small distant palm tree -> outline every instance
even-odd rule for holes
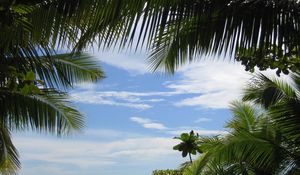
[[[176,145],[172,148],[175,150],[181,151],[182,153],[182,157],[187,157],[185,156],[189,155],[190,162],[192,163],[192,159],[191,154],[196,155],[197,152],[202,153],[202,152],[199,147],[199,135],[194,133],[193,129],[190,133],[183,133],[179,136],[181,137],[174,137],[174,139],[178,139],[182,141],[177,145]]]

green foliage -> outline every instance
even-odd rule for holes
[[[234,57],[245,65],[247,70],[253,70],[255,66],[263,70],[267,68],[277,68],[278,72],[288,73],[289,69],[293,71],[298,68],[300,55],[299,46],[300,37],[299,33],[299,16],[300,6],[298,0],[286,0],[282,1],[272,0],[208,0],[204,1],[194,0],[129,0],[125,1],[112,0],[108,1],[99,1],[103,8],[91,8],[91,12],[96,12],[94,16],[87,19],[90,19],[77,46],[78,49],[83,48],[99,35],[102,36],[99,40],[100,46],[123,46],[135,44],[137,48],[144,45],[150,50],[150,60],[151,68],[155,70],[160,69],[173,73],[180,65],[196,60],[201,56],[211,55],[211,56],[227,54]],[[103,30],[104,25],[109,25],[108,30]]]
[[[210,137],[204,137],[200,138],[201,143],[200,148],[204,153],[190,166],[184,171],[183,175],[200,175],[213,174],[230,175],[239,174],[252,175],[256,174],[277,175],[295,175],[300,173],[300,152],[299,141],[300,137],[299,132],[299,111],[300,107],[299,98],[299,82],[300,77],[299,73],[292,74],[292,80],[291,84],[275,79],[271,79],[261,74],[253,78],[252,81],[245,90],[243,99],[252,103],[236,101],[232,103],[231,110],[233,114],[233,118],[227,123],[228,134],[224,136]]]
[[[183,133],[179,136],[181,137],[175,137],[175,139],[179,139],[181,142],[173,147],[174,150],[177,150],[182,152],[182,157],[186,157],[188,154],[191,162],[192,162],[191,154],[196,155],[197,152],[202,153],[201,149],[199,147],[199,135],[194,133],[193,129],[190,133]]]
[[[182,172],[179,170],[171,170],[167,169],[169,170],[157,170],[153,171],[152,175],[182,175]]]
[[[12,142],[10,132],[29,130],[54,134],[59,135],[68,134],[72,132],[81,130],[84,126],[84,117],[77,109],[72,106],[67,94],[63,91],[73,87],[75,84],[83,82],[95,82],[100,79],[104,78],[104,74],[90,55],[83,54],[74,52],[70,54],[57,54],[56,50],[62,47],[68,48],[78,40],[79,22],[74,21],[79,14],[75,13],[77,11],[83,13],[79,6],[79,0],[72,1],[28,0],[5,0],[0,2],[0,119],[0,174],[16,174],[20,166],[19,155]],[[77,25],[77,29],[73,27]]]
[[[0,167],[0,172],[5,175],[8,174],[15,174],[15,173],[20,167],[20,163],[18,157],[18,152],[14,145],[13,144],[11,139],[11,135],[9,130],[5,125],[1,125],[0,130],[0,136],[1,140],[0,149],[1,154],[0,161],[1,166]]]
[[[290,52],[283,55],[276,55],[276,51],[277,53],[279,48],[274,49],[272,46],[270,50],[263,48],[258,49],[254,51],[250,49],[237,54],[235,58],[236,60],[241,62],[241,64],[245,66],[245,70],[248,71],[254,72],[255,68],[257,67],[261,71],[269,69],[277,69],[276,73],[279,77],[281,73],[288,74],[289,74],[290,71],[294,72],[298,70],[299,70],[300,62],[300,58],[298,54],[294,48],[291,52]],[[283,50],[281,49],[280,53],[283,53]]]
[[[150,52],[149,61],[153,70],[160,69],[173,73],[181,65],[196,60],[201,56],[209,55],[213,56],[227,54],[242,62],[246,69],[252,71],[257,67],[262,70],[269,68],[277,69],[278,74],[281,72],[286,73],[297,70],[299,66],[299,59],[300,53],[299,48],[300,38],[298,25],[300,6],[297,0],[278,1],[274,0],[243,0],[239,1],[225,0],[209,0],[205,1],[193,0],[129,0],[125,1],[115,0],[83,0],[65,1],[59,0],[55,1],[45,0],[23,1],[18,0],[1,4],[0,16],[3,20],[0,35],[2,46],[7,49],[12,45],[21,44],[20,39],[30,38],[33,43],[23,43],[25,51],[40,49],[46,55],[55,47],[66,47],[76,51],[80,51],[90,45],[95,41],[99,42],[98,48],[135,46],[135,50],[145,45]],[[40,52],[29,52],[31,54]]]
[[[300,100],[299,96],[300,92],[300,74],[299,72],[293,73],[291,77],[292,79],[290,84],[276,79],[271,79],[263,75],[259,75],[252,81],[257,82],[256,85],[252,85],[245,89],[245,93],[244,100],[249,100],[263,106],[268,109],[269,114],[272,118],[286,139],[295,144],[300,144],[300,136],[299,132],[300,126]]]

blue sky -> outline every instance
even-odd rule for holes
[[[154,74],[149,72],[146,60],[147,56],[143,53],[132,53],[98,52],[93,54],[106,73],[107,78],[95,84],[81,84],[69,92],[73,102],[86,117],[86,127],[83,132],[68,137],[58,138],[50,135],[30,133],[14,133],[14,142],[19,150],[22,163],[21,175],[103,175],[150,175],[154,169],[170,169],[175,168],[188,159],[182,158],[180,153],[171,149],[178,142],[172,138],[183,132],[194,130],[203,135],[214,135],[227,133],[223,127],[226,121],[230,119],[230,114],[228,107],[230,101],[237,99],[240,95],[241,90],[250,77],[249,73],[245,72],[241,65],[228,62],[205,60],[181,67],[174,76],[158,73]]]

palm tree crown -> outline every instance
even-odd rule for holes
[[[191,154],[196,155],[197,152],[201,153],[201,151],[199,147],[198,138],[199,140],[199,135],[194,133],[193,129],[190,133],[183,133],[179,136],[181,137],[175,137],[175,139],[179,139],[181,142],[173,147],[174,150],[177,150],[182,152],[182,157],[186,157],[188,154],[190,159],[191,164],[192,162]]]
[[[71,14],[66,8],[76,1],[65,2],[58,8],[59,1],[43,1],[39,0],[29,1],[15,1],[5,0],[0,2],[0,75],[0,170],[0,174],[15,174],[20,167],[20,162],[18,158],[18,153],[11,140],[11,131],[16,131],[31,130],[41,132],[41,131],[58,135],[67,134],[73,131],[78,131],[84,127],[84,116],[70,103],[67,93],[63,92],[75,84],[83,82],[94,82],[103,78],[104,74],[91,57],[83,54],[57,54],[55,48],[66,34],[71,42],[71,35],[77,34],[66,30],[75,24],[66,18]],[[57,25],[52,21],[58,21],[58,17],[64,17],[65,21]],[[55,16],[56,19],[49,20]]]

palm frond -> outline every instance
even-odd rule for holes
[[[101,79],[105,78],[104,73],[92,58],[92,57],[86,54],[76,55],[75,56],[70,54],[61,54],[52,56],[50,57],[53,57],[53,65],[55,69],[55,72],[57,72],[57,78],[58,80],[61,76],[60,84],[62,84],[67,87],[69,86],[73,86],[75,84],[83,82],[95,82],[100,79]]]
[[[300,94],[300,71],[297,71],[293,73],[292,72],[291,77],[294,83],[295,88],[297,89],[297,94],[299,98]]]
[[[203,169],[206,165],[210,158],[210,153],[205,153],[203,154],[202,154],[200,158],[195,161],[188,167],[183,171],[183,175],[198,175],[202,173]]]
[[[300,100],[298,99],[285,99],[285,100],[278,103],[273,107],[271,108],[270,113],[274,120],[280,129],[280,130],[284,136],[288,138],[289,141],[294,142],[295,142],[296,145],[300,144],[300,132],[299,134],[300,126]]]
[[[2,122],[6,124],[10,128],[18,130],[25,130],[29,129],[40,132],[42,131],[45,132],[53,133],[58,135],[67,134],[73,131],[77,131],[83,128],[84,124],[83,116],[73,107],[71,105],[67,98],[66,94],[60,93],[56,91],[48,89],[49,90],[43,90],[41,94],[29,95],[25,95],[21,93],[17,92],[13,92],[5,90],[0,90],[0,97]]]
[[[39,52],[44,50],[41,48],[31,48],[27,49],[22,49],[22,52],[19,57],[11,57],[4,60],[0,61],[0,64],[6,67],[12,66],[17,69],[19,73],[24,73],[31,71],[35,73],[38,79],[42,80],[44,83],[46,88],[69,88],[78,83],[85,82],[95,82],[104,78],[104,73],[97,64],[93,57],[86,54],[80,54],[76,55],[72,54],[57,54],[45,53],[45,56],[40,56]],[[22,54],[25,53],[26,55]],[[4,79],[1,80],[4,81]]]
[[[253,131],[258,121],[258,118],[259,114],[255,107],[251,105],[250,104],[237,101],[231,103],[230,109],[234,115],[234,117],[231,121],[227,123],[226,127],[230,128],[234,130],[245,130],[251,132]]]
[[[0,173],[4,175],[10,175],[17,174],[17,172],[20,168],[20,164],[18,152],[14,145],[13,144],[11,139],[11,135],[9,130],[2,122],[0,129],[0,157],[1,155],[0,162]]]
[[[294,86],[282,81],[274,79],[273,80],[261,74],[254,78],[253,82],[249,87],[245,89],[244,96],[244,100],[251,100],[256,103],[260,104],[269,109],[269,113],[270,117],[274,120],[273,122],[279,127],[281,132],[286,136],[284,137],[290,137],[289,139],[295,141],[299,139],[300,135],[298,134],[300,122],[299,118],[300,114],[300,107],[298,85],[298,75],[296,74],[292,75],[292,80],[294,80]]]
[[[154,69],[164,66],[164,69],[173,72],[178,66],[196,58],[196,56],[208,54],[215,54],[219,55],[227,52],[231,55],[239,54],[240,55],[251,53],[252,55],[258,51],[262,50],[266,50],[274,56],[274,59],[282,59],[291,55],[299,56],[299,42],[300,37],[298,28],[300,7],[299,2],[295,0],[263,1],[252,0],[248,1],[215,0],[205,1],[191,0],[187,1],[183,0],[179,1],[175,0],[163,0],[145,1],[129,0],[125,2],[117,1],[110,1],[110,3],[103,3],[105,8],[104,13],[95,15],[87,33],[91,33],[90,36],[94,37],[93,33],[103,33],[104,26],[108,26],[105,35],[107,39],[100,39],[100,43],[110,45],[116,38],[120,38],[121,42],[121,46],[127,43],[132,44],[136,35],[138,44],[143,44],[147,38],[148,49],[152,50],[151,62]],[[109,18],[113,23],[105,23]],[[86,39],[85,42],[90,42],[90,39]],[[259,66],[260,62],[255,63]]]
[[[244,95],[243,100],[248,101],[253,101],[258,104],[262,105],[266,108],[270,107],[270,106],[275,104],[281,100],[285,98],[294,98],[296,97],[296,93],[294,88],[288,84],[281,80],[273,79],[271,79],[266,76],[262,74],[257,74],[253,79],[248,86],[244,90]]]
[[[280,163],[284,158],[282,153],[283,149],[280,145],[273,142],[271,137],[268,132],[264,134],[260,133],[256,133],[254,134],[243,131],[235,134],[231,137],[226,138],[224,144],[219,146],[216,150],[218,150],[216,153],[215,158],[221,161],[229,162],[233,163],[237,161],[244,162],[254,169],[263,170],[267,172],[271,172],[279,167]]]
[[[275,60],[282,59],[296,59],[300,56],[299,45],[300,38],[299,31],[299,20],[300,3],[296,0],[265,1],[261,0],[243,0],[239,1],[223,0],[200,1],[196,0],[129,0],[125,1],[113,0],[87,0],[63,1],[59,0],[51,1],[35,0],[37,1],[15,1],[14,7],[15,11],[12,16],[21,14],[23,20],[17,26],[14,32],[7,31],[10,35],[4,36],[3,43],[11,43],[4,40],[11,37],[13,40],[15,34],[21,35],[26,31],[24,36],[17,38],[30,39],[35,43],[42,43],[52,48],[57,47],[67,47],[78,51],[85,48],[95,41],[99,42],[99,47],[126,46],[130,47],[134,44],[138,47],[146,44],[148,49],[152,52],[150,61],[153,69],[162,68],[172,73],[180,65],[207,54],[218,55],[226,53],[230,55],[248,56],[260,54],[262,59],[266,56],[271,57]],[[254,61],[255,66],[260,66],[260,60]],[[12,43],[20,43],[18,39]]]

